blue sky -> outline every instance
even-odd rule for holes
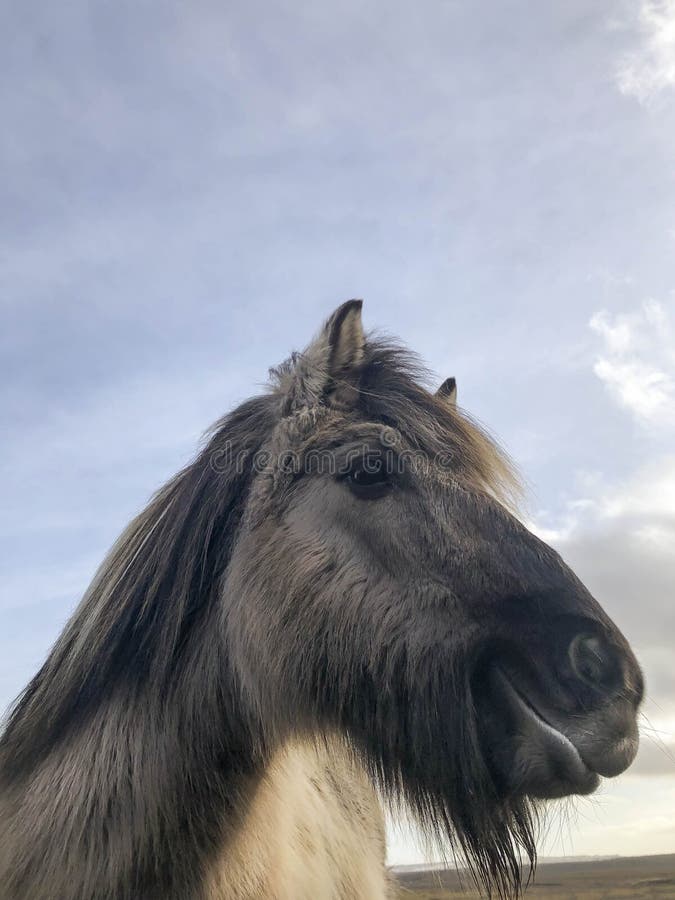
[[[1,8],[0,255],[3,504],[0,513],[0,706],[6,706],[40,662],[115,536],[155,489],[190,456],[205,426],[261,385],[268,368],[305,343],[326,314],[344,298],[365,297],[365,324],[397,335],[419,352],[440,378],[457,375],[461,403],[491,427],[518,461],[530,486],[525,516],[566,555],[633,640],[653,689],[646,709],[652,728],[634,772],[581,806],[576,826],[551,829],[550,852],[654,852],[675,846],[675,678],[672,674],[675,582],[675,2],[494,2],[488,12],[470,2],[216,3],[141,2],[92,5],[76,0],[66,4],[6,4]],[[392,837],[392,859],[412,859],[418,854],[409,835]]]

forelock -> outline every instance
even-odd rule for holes
[[[517,507],[521,489],[514,465],[500,446],[475,419],[443,397],[435,395],[430,389],[432,378],[417,356],[390,339],[369,336],[365,345],[356,405],[350,410],[339,409],[332,416],[320,397],[304,408],[294,407],[288,414],[286,433],[300,440],[332,442],[340,437],[341,430],[359,421],[384,425],[399,433],[404,443],[430,460],[444,460],[461,479],[491,494],[512,509]],[[311,359],[295,354],[270,372],[273,392],[282,398],[293,395],[299,365],[302,379],[311,376]]]

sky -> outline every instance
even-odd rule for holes
[[[0,3],[0,412],[0,708],[8,705],[42,661],[112,541],[158,486],[191,457],[206,426],[264,384],[268,368],[304,346],[326,315],[344,299],[363,296],[365,325],[401,337],[439,376],[457,376],[460,403],[496,434],[520,467],[529,488],[523,515],[568,561],[627,635],[645,669],[648,688],[641,750],[633,769],[591,798],[555,808],[542,847],[546,855],[673,852],[675,843],[675,0],[567,0],[550,3],[500,0],[488,6],[450,0],[324,3],[121,0],[115,3]],[[399,825],[391,830],[390,861],[416,862],[424,852],[416,835]]]

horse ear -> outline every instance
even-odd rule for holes
[[[333,313],[327,322],[324,330],[327,336],[329,349],[328,372],[331,377],[345,376],[351,370],[358,368],[363,360],[365,339],[362,323],[362,300],[357,299],[345,302]]]
[[[293,382],[288,395],[286,409],[290,411],[305,406],[312,406],[320,402],[344,406],[353,404],[357,399],[361,365],[364,357],[365,338],[361,319],[362,301],[356,299],[345,302],[333,312],[317,336],[303,353],[294,356]]]
[[[455,406],[457,402],[457,388],[456,379],[453,377],[448,377],[438,389],[436,393],[437,397],[442,398],[452,405]]]

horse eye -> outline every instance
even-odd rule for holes
[[[353,494],[361,499],[375,499],[382,496],[387,492],[391,485],[390,479],[382,460],[372,460],[370,461],[359,461],[343,479]]]

